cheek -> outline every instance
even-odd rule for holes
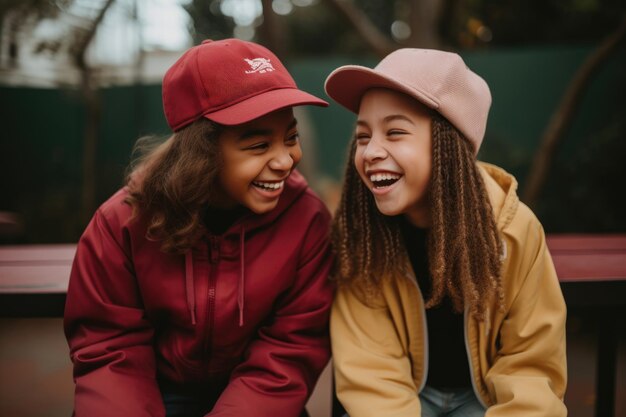
[[[366,180],[365,173],[363,169],[363,152],[361,151],[357,148],[354,158],[354,165],[362,181],[365,182]]]
[[[302,154],[302,149],[300,145],[296,145],[290,154],[294,163],[294,167],[301,161],[303,153]]]
[[[219,182],[227,193],[231,193],[235,190],[239,189],[251,180],[252,173],[255,169],[250,167],[250,161],[231,157],[222,158],[221,165],[218,176]]]

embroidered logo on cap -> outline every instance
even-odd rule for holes
[[[250,65],[251,69],[245,71],[246,74],[271,72],[274,71],[274,68],[270,62],[270,60],[265,58],[255,58],[251,60],[249,59],[243,59]]]

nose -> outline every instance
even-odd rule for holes
[[[294,158],[289,149],[282,146],[279,150],[278,148],[270,161],[268,165],[272,170],[281,171],[288,171],[293,167],[294,163]]]
[[[376,138],[372,137],[367,144],[363,152],[363,157],[366,161],[371,162],[382,159],[386,158],[387,152],[385,148],[380,143]]]

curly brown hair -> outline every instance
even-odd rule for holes
[[[477,164],[473,145],[458,130],[439,114],[434,113],[432,123],[432,175],[428,191],[431,221],[427,236],[428,253],[432,290],[425,304],[427,309],[440,304],[444,297],[449,297],[456,312],[461,312],[466,305],[479,318],[483,317],[487,303],[483,302],[496,295],[499,308],[503,306],[503,292],[500,281],[502,244],[490,202]],[[348,285],[366,297],[374,296],[385,279],[404,279],[410,264],[400,229],[400,218],[382,215],[377,208],[372,194],[362,182],[353,162],[356,150],[356,139],[350,145],[350,159],[347,166],[341,200],[333,222],[331,236],[337,260],[334,278],[339,285]]]
[[[183,253],[193,246],[204,232],[203,215],[210,202],[221,163],[218,144],[220,129],[219,125],[202,118],[174,134],[162,143],[155,145],[153,138],[138,139],[134,152],[142,155],[132,163],[126,181],[129,192],[126,200],[133,208],[133,218],[141,217],[146,223],[146,237],[151,240],[161,241],[161,250],[167,253]]]

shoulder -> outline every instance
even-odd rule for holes
[[[136,237],[141,237],[145,235],[145,224],[138,218],[133,218],[133,210],[130,204],[126,200],[129,194],[128,190],[125,187],[120,189],[104,202],[100,206],[96,211],[84,232],[83,237],[96,235],[113,239],[121,245],[126,245]]]
[[[314,220],[330,224],[331,219],[331,215],[326,205],[321,199],[308,185],[305,190],[295,199],[287,211],[288,217],[292,217],[304,220]]]
[[[508,226],[503,231],[503,254],[504,258],[503,283],[513,294],[517,293],[527,281],[530,276],[537,275],[537,271],[544,271],[543,265],[551,258],[546,244],[545,233],[540,222],[529,207],[520,202],[518,209]]]
[[[125,201],[129,194],[128,191],[125,187],[120,189],[107,200],[101,204],[96,213],[96,216],[99,216],[110,224],[124,226],[129,222],[132,216],[132,207]]]
[[[94,214],[84,231],[78,243],[77,253],[83,254],[80,256],[90,256],[94,255],[93,249],[103,252],[98,257],[104,256],[110,259],[124,253],[127,258],[131,252],[130,247],[133,233],[129,233],[129,227],[132,216],[132,209],[125,199],[128,194],[126,190],[120,189],[107,200],[101,204]]]
[[[325,204],[308,185],[304,177],[295,169],[289,177],[286,182],[284,191],[280,197],[277,207],[253,221],[259,224],[288,225],[289,227],[300,228],[305,227],[316,219],[326,223],[330,223],[331,216]]]
[[[502,231],[505,236],[509,236],[510,240],[526,250],[535,248],[543,242],[544,238],[544,233],[542,225],[539,220],[530,208],[525,204],[520,201],[515,212],[510,221]]]
[[[337,285],[335,299],[337,303],[345,303],[348,305],[357,305],[361,308],[365,308],[375,310],[383,310],[388,308],[388,301],[391,300],[392,302],[397,300],[394,296],[397,289],[392,280],[386,279],[378,287],[364,282],[354,282]]]
[[[264,234],[273,236],[271,247],[279,247],[283,253],[293,252],[294,259],[298,259],[300,264],[305,264],[313,259],[317,259],[320,254],[330,253],[330,232],[331,216],[323,201],[307,185],[298,195],[294,197],[281,213],[268,224],[269,227],[263,228]]]
[[[305,251],[313,249],[319,245],[328,245],[330,240],[329,237],[331,222],[332,220],[331,215],[324,202],[316,195],[314,191],[307,187],[307,188],[293,204],[289,217],[290,221],[300,223],[300,227],[305,237],[303,244],[304,244]]]
[[[304,193],[300,196],[299,200],[299,204],[301,205],[300,209],[304,209],[304,207],[308,207],[308,210],[314,213],[320,213],[330,218],[331,216],[329,211],[325,203],[321,199],[311,188],[307,187]]]

